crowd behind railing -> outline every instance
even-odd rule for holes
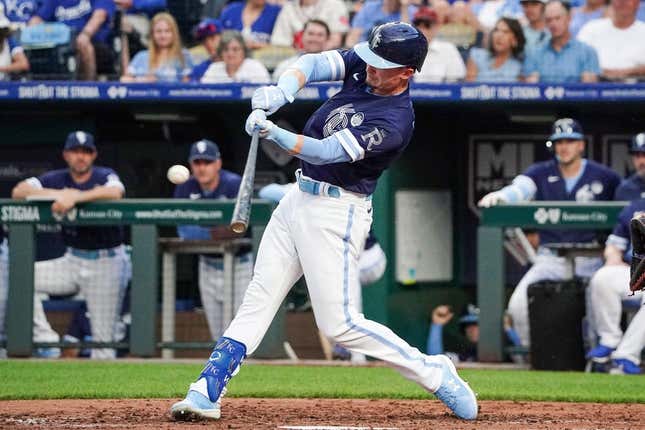
[[[65,80],[119,80],[126,82],[266,83],[274,80],[301,55],[352,46],[365,40],[375,25],[391,21],[409,22],[423,32],[429,43],[428,57],[414,81],[428,83],[455,82],[595,82],[599,81],[634,82],[645,77],[645,1],[633,0],[395,0],[249,0],[245,1],[203,0],[0,0],[0,80],[54,79]]]

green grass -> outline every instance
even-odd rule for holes
[[[0,399],[117,398],[177,398],[183,396],[188,385],[199,373],[201,366],[190,364],[74,362],[37,362],[8,360],[0,362]],[[423,399],[429,397],[422,389],[387,368],[308,367],[290,366],[247,365],[231,382],[228,396],[236,397],[273,397],[372,398]],[[462,370],[461,375],[470,382],[480,399],[600,402],[634,402],[645,403],[645,377],[633,377],[561,372]]]

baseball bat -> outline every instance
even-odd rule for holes
[[[236,233],[243,233],[247,230],[249,222],[251,210],[251,200],[253,196],[254,181],[259,138],[259,129],[255,129],[253,133],[243,175],[237,197],[230,225],[231,230]]]

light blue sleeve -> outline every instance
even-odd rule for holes
[[[371,28],[369,14],[370,16],[371,5],[367,2],[356,14],[353,18],[351,24],[351,28],[360,28],[365,30],[369,26]]]
[[[264,187],[258,192],[258,196],[263,199],[270,200],[275,202],[279,202],[283,198],[286,193],[287,188],[283,185],[273,183]]]
[[[181,225],[177,227],[177,231],[180,238],[187,240],[207,240],[211,239],[210,229],[209,228],[196,225]]]
[[[149,72],[148,65],[149,59],[147,50],[144,50],[137,53],[131,61],[129,65],[127,70],[129,75],[136,76],[146,76]]]
[[[534,181],[529,176],[523,175],[518,175],[511,184],[501,189],[499,192],[503,197],[506,202],[511,203],[532,200],[537,192],[537,187]]]
[[[533,73],[538,72],[537,59],[537,50],[531,50],[527,55],[524,62],[522,74],[525,76],[527,76]]]
[[[318,54],[307,54],[302,56],[279,77],[277,85],[283,92],[288,100],[292,102],[297,92],[306,84],[312,82],[334,81],[344,79],[345,73],[345,64],[343,59],[338,51],[325,51]],[[304,83],[299,81],[298,74],[291,72],[292,68],[300,72],[304,77]]]
[[[288,151],[293,155],[311,164],[318,165],[344,162],[348,162],[352,160],[350,156],[342,146],[338,137],[334,134],[321,140],[296,134],[274,125],[275,129],[271,131],[271,139],[275,141],[279,146]]]
[[[184,49],[182,52],[183,53],[184,63],[184,67],[182,71],[181,69],[181,76],[184,77],[190,76],[194,67],[194,66],[191,55],[190,55],[189,51]]]
[[[588,72],[593,73],[599,75],[601,74],[601,70],[598,57],[596,50],[592,47],[587,45],[585,52],[585,59],[582,72]]]
[[[428,334],[426,351],[428,355],[434,355],[443,354],[444,350],[443,343],[443,325],[431,323]]]

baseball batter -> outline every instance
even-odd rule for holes
[[[511,184],[502,189],[488,194],[480,200],[479,206],[487,207],[501,203],[512,203],[529,200],[546,201],[570,201],[583,202],[612,200],[620,180],[619,176],[607,167],[583,157],[585,146],[583,130],[578,122],[569,118],[563,118],[554,122],[547,146],[554,151],[554,159],[533,164],[522,174],[516,177]],[[569,230],[543,230],[539,232],[540,244],[535,263],[527,272],[516,287],[509,301],[508,310],[522,345],[529,346],[530,338],[527,290],[528,286],[542,280],[563,280],[570,269],[564,257],[558,257],[554,250],[549,249],[549,244],[576,244],[593,242],[596,237],[595,231]],[[576,275],[590,277],[602,265],[601,258],[576,258]]]
[[[112,342],[123,290],[124,279],[127,275],[128,264],[123,244],[124,237],[123,229],[117,226],[101,227],[84,227],[64,226],[62,231],[67,250],[64,256],[57,263],[54,275],[43,276],[35,282],[36,292],[57,295],[67,295],[80,292],[87,302],[92,328],[92,339],[97,342]],[[60,216],[74,214],[75,204],[88,201],[121,199],[126,189],[113,169],[93,165],[98,153],[92,135],[82,131],[69,133],[64,146],[63,157],[68,165],[68,169],[54,170],[37,177],[31,177],[19,183],[12,192],[13,198],[22,199],[32,196],[45,196],[53,198],[52,211]],[[115,357],[115,350],[108,348],[92,349],[92,358],[102,359]],[[40,301],[36,301],[35,306],[42,305]]]
[[[192,175],[186,182],[176,187],[174,194],[174,198],[205,199],[232,199],[236,198],[241,182],[241,177],[235,173],[222,169],[222,162],[219,149],[215,143],[204,139],[193,144],[190,150],[189,159]],[[223,259],[221,255],[199,255],[199,288],[202,302],[212,338],[216,340],[224,331],[223,313],[225,300]],[[250,247],[238,251],[234,261],[234,309],[237,310],[241,303],[243,295],[252,277],[253,267],[253,259]],[[178,233],[181,238],[186,239],[209,240],[213,238],[222,238],[221,234],[230,234],[227,229],[215,229],[194,225],[178,226]]]
[[[185,399],[171,406],[171,415],[178,420],[220,417],[220,402],[229,380],[238,370],[244,358],[255,351],[289,289],[304,274],[318,327],[328,337],[347,348],[386,361],[406,377],[438,396],[459,418],[474,419],[477,415],[477,403],[474,393],[458,375],[451,361],[445,355],[427,356],[401,339],[387,327],[367,319],[357,310],[349,288],[358,278],[358,260],[372,222],[371,197],[380,175],[402,152],[410,142],[414,126],[414,114],[408,88],[409,80],[422,65],[427,52],[427,41],[414,27],[404,23],[388,23],[374,28],[368,42],[358,44],[353,49],[304,55],[280,77],[277,85],[258,89],[252,99],[253,111],[247,120],[246,131],[250,134],[258,128],[261,136],[270,139],[302,160],[297,176],[298,185],[283,198],[274,212],[260,243],[254,275],[237,315],[216,345],[203,371],[191,386]],[[277,126],[265,118],[293,99],[299,90],[309,82],[343,80],[342,90],[327,101],[309,119],[302,134],[295,134]]]

